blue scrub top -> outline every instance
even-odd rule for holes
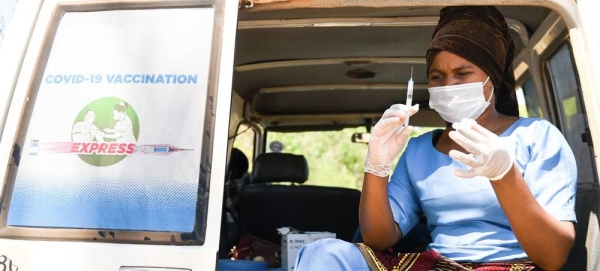
[[[388,195],[394,217],[403,233],[407,233],[419,222],[421,214],[426,216],[432,239],[430,248],[456,261],[490,262],[518,259],[527,257],[513,233],[488,179],[483,177],[468,179],[458,178],[453,175],[454,169],[467,167],[435,149],[432,142],[434,132],[430,132],[411,139],[392,176],[388,188]],[[514,150],[515,163],[536,199],[544,209],[559,220],[576,222],[574,207],[577,182],[577,169],[574,156],[568,144],[559,130],[550,123],[542,119],[532,118],[521,118],[499,136],[510,150]]]

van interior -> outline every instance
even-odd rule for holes
[[[238,176],[228,180],[224,200],[220,258],[232,258],[239,253],[248,237],[278,247],[280,238],[276,228],[289,227],[302,231],[327,231],[336,233],[337,238],[352,242],[357,242],[358,208],[362,179],[362,165],[370,130],[390,104],[406,103],[408,79],[414,80],[413,104],[420,104],[420,111],[409,120],[416,128],[413,135],[446,126],[444,122],[435,111],[429,108],[425,56],[441,7],[418,7],[396,6],[389,1],[349,7],[335,1],[299,1],[266,3],[242,2],[238,17],[234,67],[232,103],[229,134],[229,150],[241,150],[246,161],[241,169],[245,174],[231,174],[239,160],[230,159],[228,176]],[[514,68],[520,116],[546,118],[562,131],[576,156],[579,175],[578,179],[576,241],[564,270],[591,270],[598,267],[599,225],[597,214],[600,209],[598,183],[591,141],[567,24],[558,11],[542,6],[498,6],[508,23],[515,46]],[[414,230],[414,237],[403,239],[400,249],[411,250],[423,249],[427,242],[427,231],[426,227]],[[273,266],[280,265],[277,248],[264,250],[267,254],[255,253],[245,257],[263,256]],[[331,162],[354,166],[328,168]],[[347,174],[350,181],[339,182]],[[354,158],[352,162],[342,161],[349,157]]]

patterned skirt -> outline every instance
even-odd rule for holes
[[[431,270],[436,271],[461,271],[468,270],[491,271],[538,271],[543,269],[536,266],[533,262],[525,260],[506,262],[470,263],[459,263],[447,258],[432,250],[430,250],[420,253],[399,253],[395,254],[390,251],[384,252],[374,251],[369,247],[361,243],[356,243],[356,245],[364,256],[371,271],[427,271]]]

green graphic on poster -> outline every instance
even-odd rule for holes
[[[72,142],[81,144],[76,144],[80,158],[89,165],[102,167],[113,165],[123,160],[125,157],[134,153],[136,144],[139,134],[139,120],[136,111],[124,100],[114,97],[105,97],[96,100],[90,103],[83,108],[76,117],[73,124],[71,134]]]

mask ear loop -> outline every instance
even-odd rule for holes
[[[488,100],[487,101],[488,105],[489,105],[491,100],[494,95],[494,91],[492,86],[492,91],[490,96]]]
[[[491,100],[494,95],[494,88],[492,85],[492,89],[491,94],[487,101],[486,101],[488,104],[489,105]],[[484,85],[489,81],[490,77],[489,75],[486,80],[482,83],[482,89]]]
[[[486,80],[482,83],[482,87],[484,85],[489,81],[490,77],[489,75]]]

